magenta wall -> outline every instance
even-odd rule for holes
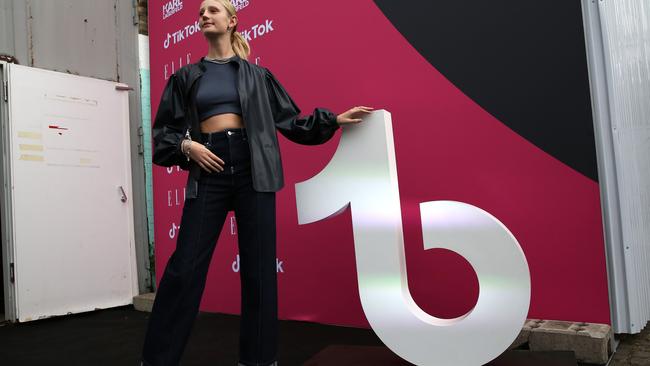
[[[372,0],[312,2],[293,0],[263,1],[240,1],[240,32],[250,31],[252,54],[250,60],[271,69],[306,114],[319,105],[339,113],[354,105],[366,105],[392,112],[410,290],[417,303],[430,314],[441,317],[457,317],[472,308],[478,295],[478,282],[469,264],[459,256],[444,250],[423,251],[418,203],[435,200],[459,200],[482,208],[500,219],[519,240],[531,268],[532,294],[529,318],[535,318],[610,323],[605,260],[598,183],[531,143],[477,104],[426,60],[392,24]],[[314,147],[300,146],[280,137],[287,186],[278,193],[278,241],[280,318],[364,327],[368,326],[358,299],[350,212],[313,224],[298,227],[294,185],[315,175],[326,165],[336,149],[341,131],[327,144]],[[163,19],[163,7],[168,1],[149,1],[152,118],[167,77],[189,61],[195,62],[208,51],[201,33],[191,28],[198,19],[199,0],[182,0],[182,9]],[[154,166],[154,202],[157,282],[175,247],[186,173]],[[239,274],[232,269],[238,250],[229,217],[217,244],[200,310],[236,314],[239,310]],[[253,26],[270,24],[272,31],[254,33]]]

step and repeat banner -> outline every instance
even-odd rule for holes
[[[453,319],[473,309],[479,294],[477,276],[464,257],[445,249],[424,250],[419,202],[442,200],[462,201],[486,210],[507,226],[521,245],[530,268],[532,293],[528,318],[610,323],[605,256],[584,37],[579,2],[545,4],[463,1],[450,2],[369,0],[313,2],[294,0],[232,0],[238,9],[239,29],[253,49],[249,61],[271,69],[305,114],[317,107],[326,107],[338,114],[357,104],[390,111],[392,118],[409,289],[418,306],[433,316]],[[368,327],[359,299],[351,218],[349,210],[328,220],[298,226],[295,185],[314,176],[328,164],[342,135],[340,130],[330,142],[317,146],[299,146],[280,136],[286,186],[277,195],[279,309],[281,318],[360,327]],[[198,25],[199,0],[149,0],[149,17],[152,120],[167,79],[178,69],[203,57],[209,51]],[[184,198],[186,171],[153,166],[156,270],[158,282],[175,247]],[[226,220],[213,257],[200,310],[239,314],[240,300],[236,225],[232,213]]]

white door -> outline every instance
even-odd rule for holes
[[[3,239],[7,254],[5,284],[8,288],[7,319],[23,322],[48,317],[130,304],[138,289],[135,256],[131,191],[128,92],[116,90],[117,83],[16,65],[7,65],[4,72],[8,85],[8,100],[2,102],[8,111],[3,120],[3,177],[5,186],[3,198]]]

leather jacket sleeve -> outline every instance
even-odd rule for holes
[[[301,112],[294,102],[283,87],[269,70],[265,68],[266,72],[266,86],[276,128],[279,132],[290,140],[297,143],[307,145],[313,145],[325,143],[332,137],[339,126],[336,120],[336,115],[329,110],[324,108],[316,108],[312,114],[304,117],[300,117]]]
[[[184,104],[180,87],[177,77],[174,73],[168,80],[163,92],[154,121],[152,135],[154,143],[152,160],[154,164],[168,167],[178,165],[183,169],[189,169],[189,163],[186,157],[180,150],[180,144],[184,137],[187,127],[184,116]]]

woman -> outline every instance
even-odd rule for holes
[[[361,117],[373,111],[368,107],[355,107],[337,116],[325,108],[318,108],[309,116],[300,119],[300,110],[268,69],[247,62],[249,46],[242,36],[236,32],[238,20],[234,6],[227,0],[205,0],[200,5],[199,24],[209,46],[208,54],[197,63],[186,65],[171,76],[164,90],[154,123],[154,163],[164,166],[178,165],[189,171],[185,201],[176,249],[168,262],[158,288],[148,326],[143,349],[143,365],[159,366],[178,365],[199,308],[211,256],[228,211],[234,210],[238,229],[241,287],[241,313],[239,365],[277,365],[277,302],[275,194],[284,184],[276,130],[292,141],[304,144],[319,144],[328,141],[340,125],[361,122]]]

